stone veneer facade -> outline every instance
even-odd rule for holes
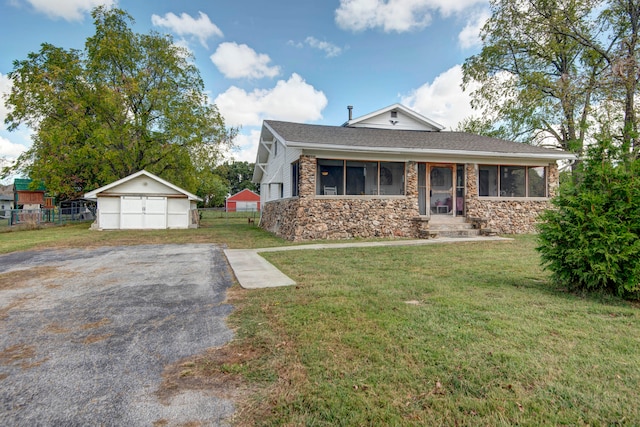
[[[480,219],[485,227],[496,233],[505,234],[519,234],[536,232],[536,225],[540,214],[550,207],[549,199],[543,198],[534,198],[530,199],[524,198],[512,199],[506,198],[502,200],[498,198],[482,198],[478,197],[477,178],[477,164],[466,164],[466,171],[467,180],[466,187],[466,216],[469,220],[474,219]],[[557,191],[559,180],[558,166],[550,163],[547,167],[548,196],[554,197]]]
[[[428,217],[420,217],[418,207],[418,179],[416,162],[406,162],[406,196],[329,196],[316,196],[316,157],[302,155],[300,159],[300,169],[299,197],[266,202],[262,207],[260,227],[288,240],[297,241],[323,239],[338,239],[384,237],[423,238],[428,236]],[[467,218],[481,219],[482,225],[498,233],[513,234],[534,232],[538,214],[550,205],[543,199],[525,200],[483,200],[477,196],[477,173],[475,164],[466,164],[466,200]],[[549,165],[548,170],[549,194],[554,195],[557,187],[558,171],[556,165]]]

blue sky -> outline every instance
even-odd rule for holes
[[[472,113],[468,95],[460,89],[461,76],[460,65],[479,50],[479,28],[488,16],[488,0],[240,0],[230,1],[208,0],[173,1],[165,0],[0,0],[0,93],[7,93],[12,85],[7,75],[13,68],[13,61],[23,59],[45,42],[66,48],[82,48],[87,37],[94,34],[90,8],[100,5],[117,6],[127,11],[135,20],[134,31],[141,33],[153,31],[171,34],[177,43],[188,48],[194,55],[211,100],[216,103],[228,125],[242,127],[236,142],[238,149],[228,154],[231,159],[254,161],[260,125],[263,119],[272,119],[321,124],[340,125],[347,119],[347,105],[353,105],[355,118],[398,102],[450,128]],[[0,123],[0,158],[11,160],[30,145],[29,128],[10,133]],[[0,120],[4,121],[6,106],[0,100]]]

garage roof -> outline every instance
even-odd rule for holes
[[[202,201],[202,199],[195,195],[182,189],[171,183],[145,170],[142,170],[126,177],[92,191],[85,194],[83,198],[90,199],[97,199],[98,195],[143,175],[164,185],[186,196],[189,200]]]

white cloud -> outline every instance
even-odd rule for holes
[[[253,129],[247,133],[245,132],[238,134],[234,141],[237,148],[226,154],[225,158],[231,160],[240,161],[255,162],[259,143],[260,133],[260,129]]]
[[[14,160],[23,152],[27,149],[24,145],[12,142],[4,137],[0,136],[0,159],[5,158],[9,160]]]
[[[462,78],[462,68],[459,64],[455,66],[446,71],[435,78],[432,83],[426,83],[406,96],[401,97],[401,103],[412,109],[450,129],[456,128],[459,122],[468,117],[479,115],[476,111],[471,108],[470,100],[471,100],[470,94],[476,87],[471,87],[464,93],[461,88]]]
[[[212,36],[223,37],[223,33],[209,18],[207,14],[199,11],[199,17],[195,18],[186,13],[182,13],[179,17],[173,13],[166,13],[164,18],[154,14],[151,19],[154,26],[164,27],[169,29],[174,33],[180,36],[191,36],[197,38],[204,47],[208,47],[206,42]]]
[[[30,142],[29,138],[31,131],[20,128],[17,129],[12,139],[24,141],[26,143],[22,144],[13,142],[1,135],[0,136],[0,159],[7,159],[9,164],[18,157],[21,153],[27,149],[26,144]],[[5,128],[4,121],[9,111],[9,109],[4,100],[5,96],[11,92],[12,82],[8,76],[0,73],[0,132],[5,132]]]
[[[85,13],[90,11],[94,8],[100,6],[111,7],[117,5],[117,0],[26,0],[36,10],[53,18],[62,18],[68,21],[78,21],[83,19]]]
[[[254,50],[245,44],[238,45],[236,42],[226,42],[220,44],[215,52],[210,58],[223,75],[228,78],[253,78],[274,77],[280,74],[280,67],[267,65],[272,61],[267,54],[259,54]]]
[[[484,25],[490,17],[490,14],[488,10],[483,10],[471,18],[467,23],[467,24],[460,33],[458,37],[459,45],[464,49],[474,48],[481,45],[480,32]]]
[[[314,37],[310,36],[305,39],[305,43],[311,47],[325,52],[326,57],[334,57],[339,55],[342,53],[343,49],[331,43],[324,41],[319,40]]]
[[[0,73],[0,126],[4,127],[4,121],[9,111],[9,107],[5,103],[4,99],[11,91],[12,86],[12,82],[10,78],[6,75]]]
[[[403,32],[421,29],[427,26],[431,23],[433,12],[439,12],[442,16],[447,16],[453,13],[460,13],[479,3],[488,3],[488,0],[340,0],[340,5],[335,12],[335,21],[340,28],[353,31],[362,31],[368,29],[380,28],[387,32]]]
[[[315,121],[323,118],[321,113],[328,103],[325,94],[304,81],[298,74],[293,73],[287,81],[281,80],[277,82],[276,86],[270,89],[256,89],[251,92],[247,92],[240,88],[233,86],[216,98],[214,102],[218,107],[227,124],[234,126],[260,126],[263,119],[283,120],[301,122]]]

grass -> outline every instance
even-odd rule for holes
[[[540,266],[533,236],[519,236],[515,241],[405,247],[334,249],[265,253],[265,257],[298,282],[295,287],[245,291],[234,285],[227,301],[236,307],[228,321],[238,334],[229,345],[198,355],[168,371],[165,388],[175,391],[182,387],[228,388],[237,402],[236,425],[308,425],[313,426],[402,425],[637,425],[640,417],[637,395],[640,382],[640,314],[638,304],[604,296],[576,295],[553,286]],[[88,230],[89,223],[46,229],[0,233],[0,252],[39,248],[155,243],[220,243],[236,249],[285,245],[243,218],[205,218],[199,230],[100,232]]]
[[[348,249],[270,253],[264,255],[298,283],[294,288],[269,289],[240,293],[231,322],[239,330],[235,345],[261,349],[259,354],[241,364],[244,375],[256,384],[262,384],[262,392],[242,405],[237,423],[243,425],[541,425],[635,425],[640,419],[637,392],[640,381],[640,313],[634,304],[612,298],[575,295],[546,283],[547,275],[539,268],[534,237],[527,236],[510,243],[476,243],[420,247]]]
[[[58,226],[47,226],[35,229],[26,229],[19,226],[0,228],[0,254],[31,249],[66,248],[145,244],[196,243],[210,243],[223,244],[230,248],[251,248],[281,246],[287,243],[247,221],[247,215],[252,216],[252,213],[226,216],[216,212],[206,212],[201,221],[201,227],[197,229],[175,230],[116,230],[102,231],[90,230],[91,221]]]

